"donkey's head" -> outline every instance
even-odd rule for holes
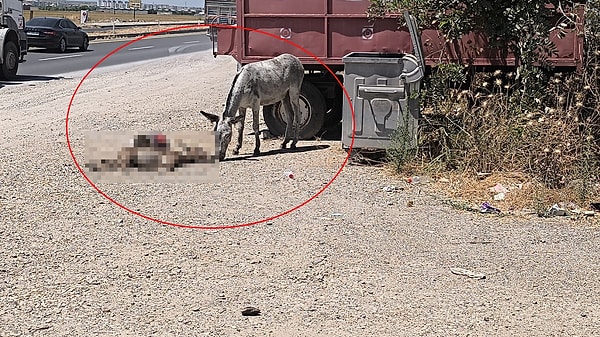
[[[242,121],[244,116],[226,117],[222,119],[218,116],[213,114],[202,111],[199,112],[212,122],[215,123],[214,131],[219,145],[219,160],[223,160],[225,157],[227,149],[232,137],[232,125]]]

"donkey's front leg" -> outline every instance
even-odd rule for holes
[[[255,144],[254,155],[256,156],[260,155],[260,145],[259,124],[259,116],[260,106],[252,108],[253,112],[253,129],[255,137]]]
[[[233,152],[234,155],[238,155],[241,148],[242,147],[243,133],[245,122],[245,120],[246,108],[239,108],[238,111],[239,116],[243,116],[237,126],[238,136],[237,144],[235,150],[234,148]]]

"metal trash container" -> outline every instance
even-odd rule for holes
[[[407,146],[416,147],[419,112],[418,94],[424,73],[422,64],[416,55],[406,54],[392,54],[357,52],[352,52],[343,57],[344,69],[344,85],[349,95],[354,111],[355,123],[354,148],[386,149],[390,144],[393,133],[398,129],[406,135],[405,142]],[[342,114],[342,144],[344,148],[348,148],[352,141],[352,112],[349,101],[344,98]]]

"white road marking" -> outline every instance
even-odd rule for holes
[[[154,46],[144,46],[142,47],[138,47],[130,48],[127,50],[132,51],[138,50],[149,49],[154,48]]]
[[[54,60],[70,58],[76,57],[80,57],[83,55],[79,54],[73,54],[71,55],[67,55],[55,57],[44,58],[37,60],[40,61],[45,61]]]
[[[186,49],[196,46],[200,43],[191,44],[192,43],[185,45],[181,45],[170,47],[168,49],[169,54],[178,53],[182,52]],[[184,43],[186,43],[185,41]]]
[[[183,43],[185,44],[189,44],[202,42],[199,40],[195,40],[197,41],[189,41]]]

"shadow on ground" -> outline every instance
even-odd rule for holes
[[[246,155],[231,157],[226,157],[222,162],[244,160],[257,161],[259,157],[263,157],[268,156],[280,154],[305,152],[326,149],[330,147],[329,145],[311,145],[309,146],[299,146],[295,149],[280,149],[270,150],[265,152],[261,152],[259,156],[250,155]]]
[[[46,76],[26,75],[18,75],[15,80],[5,81],[6,80],[0,81],[0,88],[7,86],[15,85],[19,85],[30,82],[41,82],[55,80],[63,79],[65,77],[59,76]]]
[[[77,48],[70,48],[68,49],[64,52],[60,52],[53,49],[41,48],[31,47],[28,51],[28,53],[50,54],[52,54],[58,56],[69,54],[84,53],[92,52],[94,50],[89,48],[87,50],[83,51],[82,51]]]

